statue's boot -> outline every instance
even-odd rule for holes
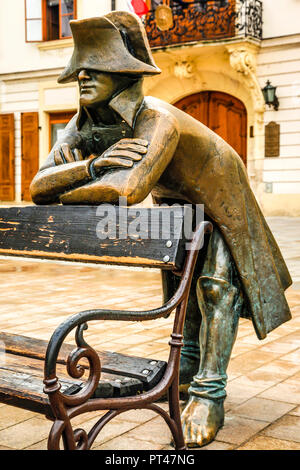
[[[208,249],[208,256],[198,282],[197,289],[198,302],[202,315],[199,341],[200,345],[200,367],[193,380],[189,389],[189,400],[182,414],[182,423],[184,436],[187,446],[192,447],[205,445],[213,440],[217,432],[224,423],[224,400],[226,396],[225,388],[227,381],[226,371],[236,336],[239,317],[243,303],[243,297],[238,283],[236,279],[236,272],[229,252],[219,232],[215,228],[215,232]]]

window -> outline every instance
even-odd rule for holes
[[[76,111],[69,111],[65,112],[49,113],[49,152],[60,136],[61,133],[65,128],[68,123],[76,113]]]
[[[26,42],[34,42],[61,39],[71,37],[71,31],[69,21],[76,18],[76,0],[25,0],[25,6]]]

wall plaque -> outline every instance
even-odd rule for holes
[[[268,125],[265,126],[265,157],[278,157],[280,154],[280,125],[275,122],[271,121]]]

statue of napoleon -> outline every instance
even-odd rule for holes
[[[74,40],[74,52],[68,65],[59,78],[58,83],[78,81],[80,93],[80,110],[70,121],[31,184],[32,200],[37,204],[81,204],[118,203],[120,197],[126,197],[129,205],[139,203],[150,193],[156,203],[181,203],[204,204],[206,217],[213,222],[214,230],[195,271],[184,330],[184,345],[181,356],[180,384],[189,384],[189,398],[182,414],[183,430],[187,446],[202,446],[212,441],[224,421],[224,404],[227,377],[226,371],[236,336],[239,317],[251,318],[258,338],[263,339],[268,333],[292,317],[283,291],[291,284],[291,279],[283,258],[250,188],[245,167],[237,153],[221,138],[200,122],[171,105],[153,97],[144,97],[142,89],[143,77],[160,73],[154,62],[143,26],[139,18],[131,13],[115,11],[102,17],[70,21]],[[176,279],[172,273],[163,276],[164,297],[169,299],[176,287]]]

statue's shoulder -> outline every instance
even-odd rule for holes
[[[174,106],[158,98],[151,96],[146,96],[145,95],[143,104],[144,108],[149,109],[157,110],[158,112],[174,114],[173,113]]]
[[[148,119],[150,118],[155,121],[166,120],[175,127],[178,128],[178,123],[176,117],[176,113],[172,112],[175,108],[171,105],[157,98],[150,96],[145,96],[140,111],[138,115],[138,119],[140,122],[144,119]]]
[[[144,100],[144,104],[147,108],[155,110],[163,114],[171,116],[177,122],[180,127],[185,127],[186,125],[197,126],[202,125],[198,121],[188,114],[170,103],[167,102],[155,97],[149,96],[145,96]]]

